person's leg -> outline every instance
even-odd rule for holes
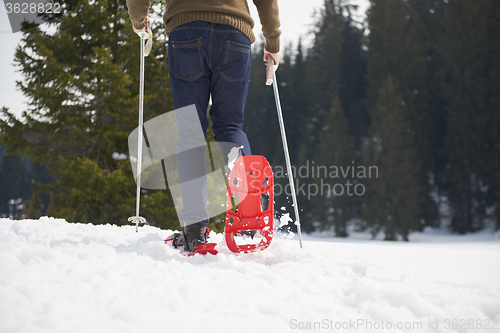
[[[206,115],[210,96],[211,82],[211,71],[208,65],[208,55],[206,51],[209,45],[210,31],[210,23],[201,21],[195,21],[176,28],[170,34],[168,42],[168,59],[170,83],[174,104],[174,108],[178,109],[195,103],[204,134],[208,127],[208,121]]]
[[[243,130],[244,111],[247,95],[250,76],[251,56],[251,42],[245,35],[238,30],[230,26],[226,25],[214,24],[213,41],[210,50],[212,57],[212,62],[211,66],[213,73],[211,84],[212,105],[210,111],[215,141],[232,143],[239,147],[243,147],[241,151],[243,155],[251,155],[250,145],[246,135]],[[226,155],[229,152],[222,152]]]
[[[177,160],[183,208],[179,213],[179,219],[184,228],[185,245],[195,240],[203,240],[205,228],[208,221],[208,215],[206,209],[208,190],[206,175],[206,165],[204,156],[205,146],[204,140],[208,124],[206,113],[210,94],[210,80],[211,74],[206,61],[207,56],[205,51],[208,45],[210,33],[209,23],[196,21],[173,30],[169,37],[168,54],[170,83],[174,102],[175,110],[194,104],[198,113],[199,123],[189,115],[176,112],[179,134],[179,138],[176,143],[178,149]],[[192,246],[185,246],[186,249],[192,250]]]

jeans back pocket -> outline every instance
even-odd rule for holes
[[[225,58],[223,64],[219,66],[218,70],[227,82],[239,82],[244,81],[247,75],[248,69],[250,63],[251,57],[251,47],[248,45],[238,43],[230,41],[226,41],[225,54]]]
[[[201,47],[202,38],[198,38],[198,39],[182,41],[172,41],[172,45],[174,62],[174,74],[177,78],[189,81],[193,81],[200,77],[203,74],[204,70],[200,47]]]

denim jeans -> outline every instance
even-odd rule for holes
[[[241,148],[241,155],[250,155],[251,151],[247,137],[242,128],[250,74],[251,58],[251,44],[249,39],[237,29],[228,25],[218,24],[202,21],[194,21],[175,28],[169,35],[168,48],[168,61],[170,82],[175,109],[195,104],[204,136],[208,127],[207,111],[209,102],[211,96],[210,117],[215,140],[219,142],[227,142]],[[205,172],[205,159],[201,148],[178,155],[179,178],[181,186],[183,209],[179,216],[181,223],[193,224],[196,220],[207,224],[208,218],[205,208],[207,200],[207,187],[206,180],[201,179],[197,182],[184,182],[193,178],[193,174],[198,175]],[[182,134],[177,145],[182,146]],[[225,158],[228,152],[223,151]]]

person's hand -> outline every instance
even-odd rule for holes
[[[138,34],[141,38],[145,39],[152,38],[152,34],[151,23],[149,19],[148,17],[144,28],[140,29],[137,29],[133,27],[134,32]]]
[[[134,32],[138,34],[142,39],[146,39],[148,40],[145,47],[144,52],[144,56],[147,56],[146,57],[150,54],[152,47],[152,43],[153,37],[151,25],[149,18],[147,18],[145,27],[141,29],[137,29],[133,27]]]
[[[264,56],[263,58],[264,62],[268,62],[269,56],[270,56],[273,58],[274,62],[274,66],[275,66],[274,70],[276,71],[279,65],[279,63],[281,59],[281,54],[280,50],[278,53],[271,53],[264,49]]]
[[[275,53],[271,53],[264,49],[264,55],[263,59],[266,63],[267,67],[266,74],[266,85],[270,85],[273,83],[274,77],[274,73],[277,69],[279,65],[279,62],[281,58],[281,52]],[[272,67],[270,66],[272,63]]]

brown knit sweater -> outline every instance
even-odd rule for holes
[[[230,25],[238,29],[248,37],[252,43],[256,41],[252,29],[254,26],[254,22],[250,15],[247,0],[166,0],[166,10],[164,15],[164,19],[167,35],[175,28],[183,24],[198,20],[201,20],[214,23]],[[268,52],[277,53],[280,48],[279,38],[281,33],[277,0],[252,0],[257,8],[262,26],[262,31],[266,41],[265,48]],[[128,12],[133,25],[137,29],[144,28],[150,5],[150,0],[127,0]]]

